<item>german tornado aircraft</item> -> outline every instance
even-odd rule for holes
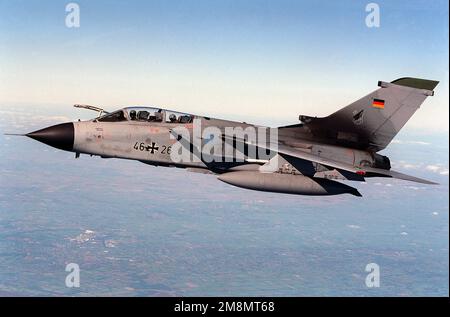
[[[116,158],[137,160],[150,165],[159,166],[185,168],[189,171],[216,174],[219,180],[229,184],[248,189],[271,192],[305,195],[326,195],[349,194],[361,196],[357,189],[343,183],[338,180],[363,182],[368,177],[386,177],[427,184],[435,183],[391,170],[390,159],[378,153],[386,147],[428,96],[433,96],[437,81],[414,78],[402,78],[389,82],[379,81],[376,90],[326,117],[299,116],[300,123],[271,129],[266,127],[190,114],[154,107],[128,107],[112,112],[108,112],[98,107],[83,105],[74,106],[100,112],[96,118],[90,120],[58,124],[25,135],[58,149],[74,152],[77,159],[81,154],[95,155],[104,158]]]

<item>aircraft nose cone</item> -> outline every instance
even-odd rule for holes
[[[74,137],[74,127],[73,123],[65,123],[52,126],[39,130],[26,134],[26,136],[56,148],[69,151],[73,151]]]

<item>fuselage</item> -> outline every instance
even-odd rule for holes
[[[192,140],[196,140],[198,145],[202,147],[211,140],[203,133],[214,127],[220,135],[225,135],[225,129],[230,127],[244,130],[248,128],[258,128],[254,125],[245,123],[177,113],[160,109],[160,117],[156,119],[145,116],[139,117],[140,112],[152,112],[143,108],[124,108],[124,114],[125,120],[114,121],[104,120],[105,117],[86,121],[74,122],[74,135],[73,152],[96,155],[107,158],[116,158],[137,160],[154,165],[202,168],[208,168],[201,160],[185,160],[181,162],[174,162],[171,155],[177,140],[171,132],[178,129],[182,129],[188,133]],[[129,113],[136,110],[136,118],[132,119]],[[256,158],[246,156],[244,163]],[[176,119],[169,117],[175,115]]]
[[[157,108],[137,107],[128,107],[92,120],[61,124],[31,133],[29,136],[55,147],[81,154],[97,155],[106,158],[115,158],[135,160],[154,165],[207,169],[210,167],[201,159],[191,159],[175,162],[172,154],[178,141],[172,132],[178,129],[185,130],[192,143],[201,149],[205,148],[212,138],[218,139],[230,133],[234,137],[248,139],[252,136],[260,137],[260,132],[269,139],[269,131],[276,132],[276,141],[315,155],[331,158],[336,161],[357,166],[377,166],[380,156],[375,153],[318,142],[305,130],[301,136],[297,135],[293,138],[278,132],[278,130],[242,122],[218,119],[176,112]],[[263,158],[258,150],[252,151],[247,147],[240,150],[231,142],[227,143],[234,146],[234,152],[230,154],[236,161],[236,152],[243,152],[240,157],[242,161],[235,165],[264,164],[276,154],[266,152]],[[314,173],[325,173],[324,178],[336,179],[335,173],[327,173],[328,169],[319,165],[315,165]],[[227,142],[223,138],[219,157],[225,161]],[[198,156],[205,154],[202,149]],[[59,136],[60,140],[54,139],[54,136]],[[219,156],[216,152],[215,159]],[[176,148],[180,152],[180,146]],[[209,151],[213,150],[210,145]]]
[[[75,152],[77,157],[81,154],[97,155],[106,158],[115,158],[137,160],[147,164],[188,168],[220,174],[219,179],[230,184],[251,189],[285,193],[313,195],[332,195],[346,193],[361,196],[356,189],[334,180],[364,181],[368,177],[389,177],[426,184],[436,183],[391,170],[389,158],[377,153],[386,147],[428,96],[433,96],[437,81],[406,77],[389,83],[380,81],[376,90],[326,117],[320,118],[300,115],[301,123],[273,129],[246,123],[212,118],[152,107],[128,107],[109,113],[98,107],[86,105],[75,105],[75,107],[98,111],[100,116],[91,120],[60,124],[26,134],[25,135],[59,149]]]

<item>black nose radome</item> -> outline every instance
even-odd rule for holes
[[[56,148],[69,151],[73,151],[74,135],[74,127],[73,123],[62,123],[64,124],[59,124],[26,134],[26,136]]]

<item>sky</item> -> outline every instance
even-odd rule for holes
[[[65,25],[67,1],[0,1],[0,105],[5,108],[20,105],[35,107],[53,105],[57,116],[61,108],[83,103],[101,106],[109,110],[128,105],[154,105],[188,112],[234,119],[255,118],[260,124],[297,123],[299,114],[325,116],[376,89],[377,80],[389,81],[406,76],[440,80],[435,96],[429,99],[408,124],[409,128],[424,132],[448,132],[449,84],[449,64],[448,3],[444,1],[376,1],[380,8],[380,28],[368,28],[365,22],[367,1],[246,1],[76,1],[80,8],[80,28],[69,28]]]

